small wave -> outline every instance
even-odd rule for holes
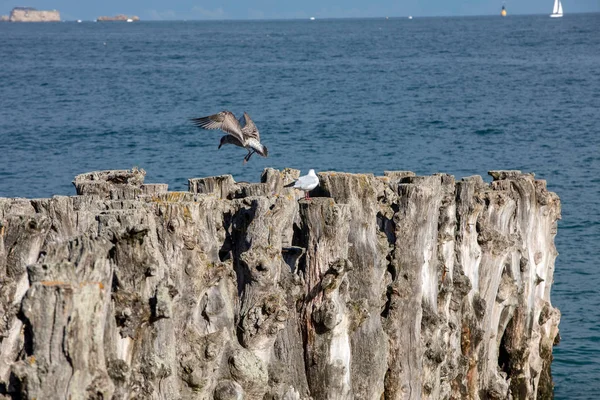
[[[493,135],[503,134],[504,132],[503,130],[496,128],[484,128],[486,129],[481,129],[475,130],[475,134],[482,136]]]
[[[566,224],[559,222],[559,226],[561,230],[574,229],[584,229],[588,228],[593,227],[600,224],[600,221],[587,221],[582,223]]]

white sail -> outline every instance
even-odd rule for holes
[[[555,0],[554,3],[553,11],[551,15],[551,17],[561,17],[563,16],[563,12],[562,5],[560,0]]]

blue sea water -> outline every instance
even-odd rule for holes
[[[541,16],[290,21],[258,21],[16,24],[0,23],[0,197],[45,197],[57,194],[75,194],[70,180],[77,174],[94,170],[141,167],[147,171],[146,182],[167,182],[172,190],[186,190],[188,178],[231,173],[238,180],[258,181],[264,167],[382,173],[386,170],[412,170],[421,175],[447,171],[459,178],[496,169],[518,169],[534,173],[562,198],[563,212],[556,241],[558,252],[552,301],[562,311],[561,342],[555,349],[553,368],[557,398],[581,399],[597,398],[600,388],[600,287],[598,255],[600,243],[600,14],[579,14],[557,19]],[[261,139],[269,148],[269,158],[254,157],[243,166],[244,150],[229,145],[217,151],[220,133],[196,130],[187,119],[222,111],[249,112],[261,131]]]

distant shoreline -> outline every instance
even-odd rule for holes
[[[295,21],[311,21],[308,17],[304,18],[277,18],[267,19],[245,18],[213,19],[162,19],[144,20],[143,22],[225,22],[231,21],[240,22],[250,22],[257,21],[272,22]],[[408,15],[404,16],[391,16],[361,17],[320,17],[316,19],[320,21],[343,20],[377,20],[381,19],[396,20],[403,20],[408,18]],[[500,17],[496,14],[483,14],[481,15],[413,15],[413,19],[470,18],[495,18]],[[131,16],[118,15],[114,16],[102,16],[91,20],[99,22],[126,22],[130,19],[134,22],[141,22],[140,16]],[[0,15],[0,22],[60,22],[60,20],[28,21],[11,21],[9,15]],[[503,18],[522,17],[547,17],[548,13],[537,13],[535,14],[510,14],[510,16]],[[586,15],[600,14],[599,10],[598,11],[584,12],[570,13],[569,16]],[[125,16],[124,20],[121,16]],[[74,19],[72,21],[79,21]]]

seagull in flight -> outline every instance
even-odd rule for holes
[[[315,188],[319,185],[319,179],[315,173],[314,169],[310,169],[307,175],[305,175],[299,178],[294,182],[285,187],[291,187],[305,191],[305,199],[310,200],[309,192]]]
[[[264,157],[268,157],[268,151],[267,147],[261,144],[259,132],[249,115],[245,111],[242,117],[238,121],[232,112],[225,110],[216,114],[205,117],[195,118],[191,119],[192,123],[199,128],[210,129],[219,129],[226,133],[220,140],[219,149],[225,144],[232,144],[236,146],[245,148],[249,152],[244,158],[244,164],[249,161],[252,154],[256,153]]]

